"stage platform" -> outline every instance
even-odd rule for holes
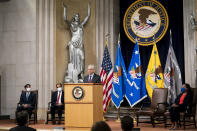
[[[64,127],[64,124],[58,125],[52,125],[51,123],[47,124],[43,124],[46,122],[42,121],[38,121],[38,124],[30,124],[29,126],[33,128],[36,128],[37,130],[38,131],[61,131],[63,130],[53,129],[56,127]],[[169,131],[169,129],[168,128],[164,128],[164,125],[162,124],[158,124],[154,129],[151,124],[146,124],[146,123],[144,124],[140,123],[138,127],[136,127],[136,123],[135,126],[136,128],[140,128],[140,131]],[[0,120],[0,131],[7,131],[11,128],[16,126],[16,122],[15,124],[14,120]],[[111,127],[112,131],[121,131],[120,122],[114,121],[106,121],[109,125]],[[191,127],[187,127],[186,130],[189,131],[197,131],[197,129],[195,129],[192,125]],[[88,131],[91,129],[81,129],[80,130]],[[179,131],[184,131],[182,126],[182,128],[179,129]],[[74,129],[76,130],[72,130],[72,131],[79,131],[79,128],[78,130]],[[67,131],[71,131],[71,130],[65,129]]]

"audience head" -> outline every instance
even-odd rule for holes
[[[94,73],[95,71],[95,66],[93,65],[88,65],[88,74],[90,75]]]
[[[191,88],[189,84],[187,83],[186,83],[182,85],[181,92],[187,92],[191,93]]]
[[[27,111],[19,111],[21,112],[17,112],[16,116],[16,120],[19,126],[25,126],[27,123],[28,119],[28,115]]]
[[[133,122],[133,118],[132,118],[129,116],[124,116],[121,120],[121,127],[123,131],[131,131],[132,130],[134,126]]]
[[[103,121],[99,121],[99,122],[94,123],[91,129],[91,131],[111,131],[111,129],[107,123]]]
[[[56,87],[58,91],[62,91],[62,84],[61,83],[57,83],[56,86]]]
[[[27,84],[23,87],[27,90],[25,91],[30,91],[31,89],[31,85],[29,84]]]

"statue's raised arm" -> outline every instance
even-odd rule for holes
[[[83,26],[86,24],[90,16],[91,11],[89,2],[88,5],[88,17],[87,15],[81,24]]]
[[[63,1],[62,4],[64,8],[63,17],[65,22],[70,26],[71,22],[67,20],[66,10],[66,6]]]

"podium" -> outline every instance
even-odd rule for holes
[[[64,91],[65,111],[65,125],[66,129],[73,128],[73,129],[84,128],[90,128],[94,122],[103,120],[103,106],[102,102],[103,98],[103,86],[102,84],[84,83],[65,83],[64,86]]]

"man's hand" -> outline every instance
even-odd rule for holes
[[[57,103],[56,106],[62,106],[64,104],[60,103]]]
[[[179,105],[175,104],[173,104],[172,107],[179,107]]]
[[[29,106],[29,104],[23,104],[24,109],[25,108],[28,108]]]

